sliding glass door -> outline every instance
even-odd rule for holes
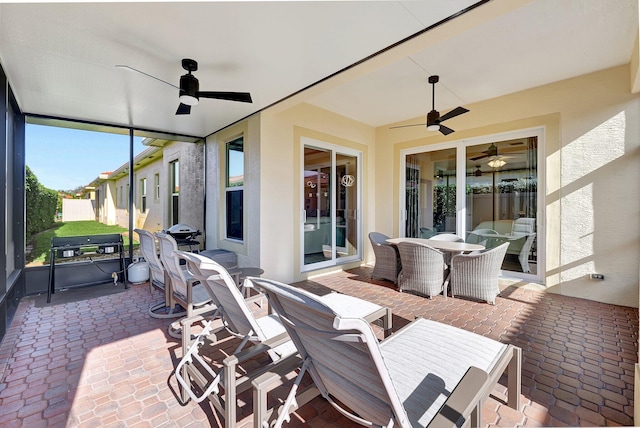
[[[360,197],[359,185],[360,181],[359,174],[360,153],[310,140],[305,140],[303,150],[302,203],[302,270],[309,270],[355,260],[360,257],[361,239],[361,229],[359,213]]]
[[[538,229],[542,195],[537,192],[540,173],[538,161],[542,130],[509,134],[502,136],[453,143],[403,152],[403,173],[402,206],[404,214],[400,227],[403,236],[428,238],[439,233],[456,233],[467,242],[483,244],[488,249],[506,242],[510,244],[501,270],[512,276],[535,279],[540,277],[540,264],[543,258],[539,250],[544,248],[540,243],[544,238]]]

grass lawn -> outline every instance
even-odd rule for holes
[[[50,229],[35,235],[29,243],[33,248],[26,258],[26,264],[48,264],[49,260],[51,241],[53,237],[84,236],[91,235],[122,233],[124,244],[126,249],[129,243],[128,229],[115,225],[107,225],[94,221],[74,221],[72,222],[63,222],[57,223]],[[134,245],[137,246],[138,242],[134,240]]]

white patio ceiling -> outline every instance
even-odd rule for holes
[[[127,3],[0,3],[0,59],[23,112],[200,136],[205,136],[274,103],[455,14],[477,3],[473,0],[428,0],[420,1],[394,1]],[[442,78],[437,90],[437,109],[443,112],[451,108],[630,62],[638,27],[637,0],[492,0],[438,28],[447,30],[447,35],[405,55],[388,55],[386,61],[309,95],[305,101],[376,127],[426,114],[432,104],[427,76],[438,73]],[[177,90],[143,75],[114,67],[123,63],[176,85],[183,70],[179,62],[186,57],[198,60],[200,68],[195,74],[203,91],[250,91],[254,104],[202,99],[189,116],[176,116]],[[455,24],[472,14],[480,17],[475,25],[460,29]],[[492,10],[491,19],[481,18],[486,10]]]

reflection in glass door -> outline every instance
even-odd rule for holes
[[[487,249],[509,242],[502,269],[523,277],[532,276],[540,277],[541,270],[539,248],[544,250],[543,239],[538,230],[538,215],[541,196],[537,191],[539,173],[538,154],[541,132],[533,131],[525,133],[513,133],[508,138],[496,139],[481,138],[475,141],[460,141],[437,147],[433,150],[407,152],[404,156],[404,190],[400,201],[405,214],[399,227],[404,236],[428,238],[440,233],[454,233],[467,242],[483,244]]]
[[[466,217],[467,242],[481,243],[490,248],[509,242],[507,253],[502,266],[502,270],[532,274],[537,274],[536,226],[537,222],[537,137],[529,137],[466,147]]]
[[[360,242],[361,238],[359,216],[359,172],[358,168],[359,158],[357,154],[350,154],[331,148],[324,148],[314,145],[305,145],[304,150],[303,199],[303,226],[302,230],[303,266],[323,267],[359,258]]]
[[[405,209],[406,211],[405,236],[428,238],[438,233],[456,233],[456,221],[457,217],[456,206],[456,148],[408,155],[406,159]]]

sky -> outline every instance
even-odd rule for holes
[[[44,187],[55,190],[70,190],[87,185],[99,176],[100,172],[112,172],[129,161],[129,135],[113,134],[31,124],[27,124],[26,129],[25,149],[26,164]],[[143,137],[134,137],[134,157],[146,148],[141,144]]]

